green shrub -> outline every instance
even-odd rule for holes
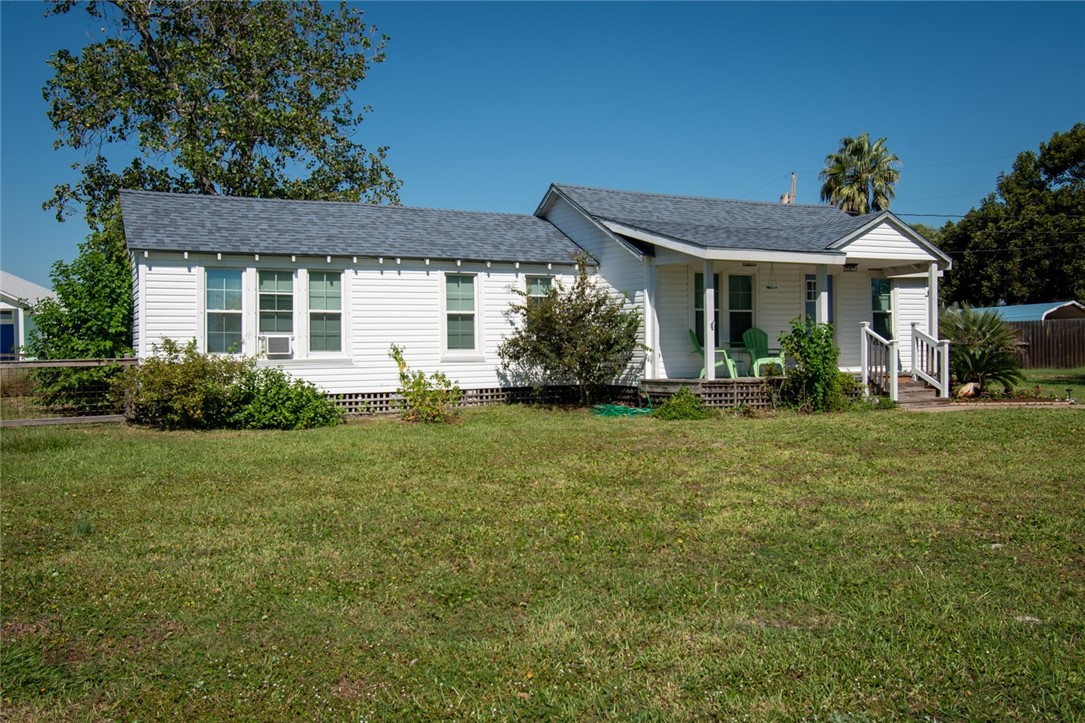
[[[337,424],[342,420],[342,413],[310,383],[300,380],[291,380],[285,372],[276,368],[257,368],[253,358],[201,354],[193,341],[182,347],[170,338],[155,349],[155,355],[145,360],[137,367],[128,367],[114,384],[113,393],[123,402],[129,421],[165,429],[259,428],[294,429]]]
[[[788,367],[781,391],[781,397],[784,403],[801,411],[816,413],[844,410],[848,403],[847,392],[856,384],[852,377],[839,371],[838,366],[839,349],[833,340],[833,328],[831,324],[818,324],[802,316],[791,320],[791,331],[779,337],[783,354],[795,363]]]
[[[114,385],[114,393],[123,399],[126,416],[129,421],[165,429],[203,429],[228,427],[241,402],[238,390],[246,371],[254,367],[254,360],[242,357],[205,355],[197,351],[194,339],[183,347],[171,339],[155,347],[155,354],[134,367],[128,367]]]
[[[412,371],[407,365],[403,356],[403,347],[393,344],[388,355],[397,363],[400,385],[396,392],[400,395],[401,417],[408,421],[435,422],[450,422],[455,416],[455,408],[463,396],[462,389],[441,372],[436,372],[427,377],[422,371]]]
[[[333,426],[342,422],[344,413],[311,383],[301,379],[293,379],[279,367],[248,368],[234,393],[241,397],[230,420],[230,427],[248,429],[300,429]]]
[[[674,394],[652,411],[651,416],[662,420],[695,420],[704,419],[714,416],[714,412],[706,407],[702,399],[683,386]]]

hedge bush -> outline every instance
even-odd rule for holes
[[[291,378],[279,368],[257,368],[255,359],[228,355],[211,355],[199,353],[193,340],[183,347],[168,338],[154,350],[156,354],[135,367],[128,367],[113,385],[113,394],[123,403],[128,421],[164,429],[295,429],[338,424],[343,418],[342,412],[311,383]]]

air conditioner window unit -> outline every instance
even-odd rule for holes
[[[270,357],[275,356],[289,356],[292,352],[292,337],[288,335],[266,335],[262,337],[265,354]]]

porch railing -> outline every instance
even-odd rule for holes
[[[912,379],[921,379],[929,384],[938,391],[940,397],[949,398],[950,391],[949,341],[936,339],[917,328],[917,324],[912,321],[911,347],[912,369]]]
[[[870,322],[861,322],[861,359],[863,392],[868,395],[872,389],[880,394],[887,394],[894,402],[899,400],[898,384],[899,352],[897,340],[889,340],[885,339],[872,330]]]

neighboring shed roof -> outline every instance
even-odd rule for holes
[[[614,222],[708,248],[811,252],[826,251],[834,243],[869,224],[874,217],[869,215],[854,217],[832,206],[798,205],[657,194],[614,190],[571,185],[556,184],[552,187],[597,220]]]
[[[1066,301],[1064,302],[1051,302],[1030,304],[975,308],[974,310],[980,312],[995,312],[1005,321],[1009,322],[1026,321],[1038,321],[1053,318],[1085,318],[1085,305],[1075,301]]]
[[[121,201],[127,245],[133,250],[310,255],[367,256],[504,261],[535,263],[570,263],[581,249],[549,222],[536,216],[372,205],[362,203],[280,200],[122,190]]]
[[[0,270],[0,293],[14,301],[24,300],[32,304],[46,298],[56,298],[55,292],[49,289],[10,273]]]

